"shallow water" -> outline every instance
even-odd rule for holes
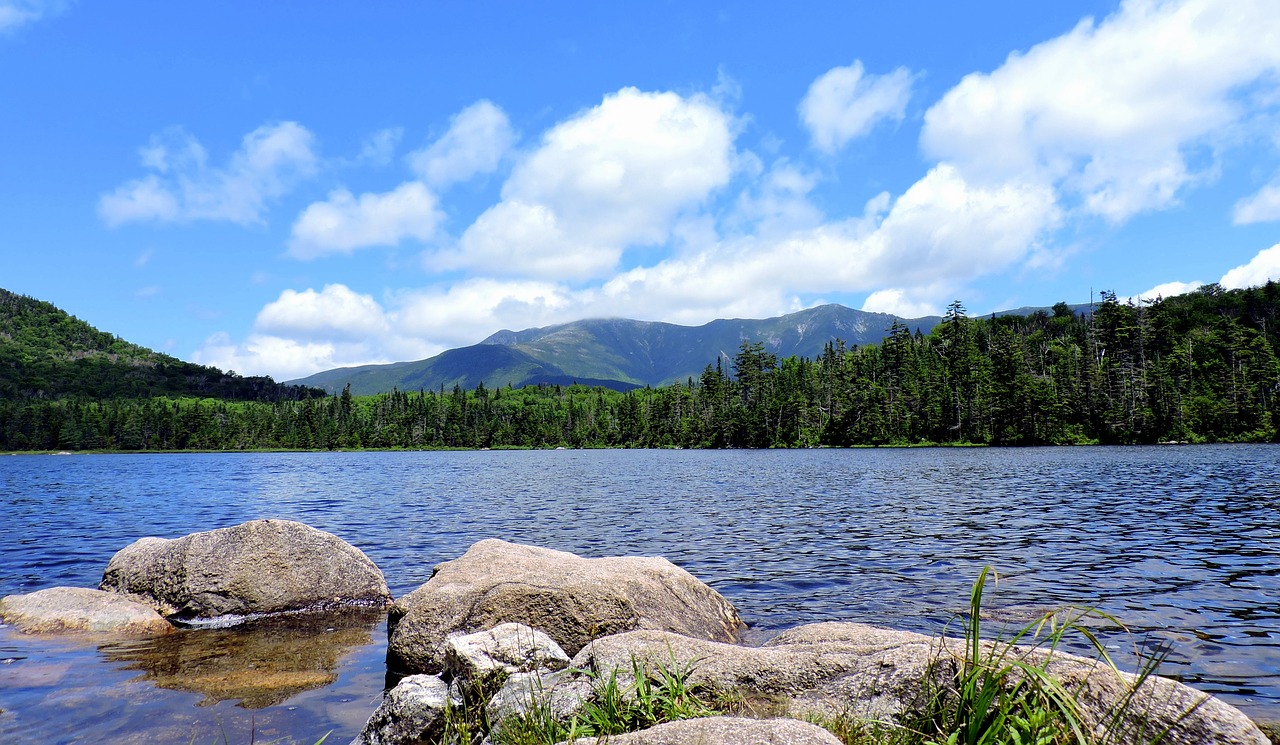
[[[435,563],[458,556],[476,539],[496,537],[592,555],[664,555],[730,597],[760,639],[779,629],[820,620],[853,620],[933,633],[949,627],[983,565],[997,568],[1001,581],[987,605],[1011,623],[1068,603],[1097,607],[1122,619],[1133,633],[1106,637],[1117,652],[1173,644],[1162,672],[1228,699],[1260,720],[1280,718],[1280,449],[1276,446],[1193,446],[1140,448],[954,449],[774,451],[588,451],[14,456],[0,458],[0,595],[60,585],[95,586],[113,552],[142,535],[173,537],[262,517],[293,518],[336,534],[363,549],[381,567],[397,597],[426,581]],[[306,632],[284,629],[183,632],[177,640],[121,645],[26,638],[0,627],[0,742],[214,742],[288,737],[311,742],[331,729],[330,742],[347,742],[376,706],[384,679],[385,625],[377,618]],[[235,687],[240,661],[258,674],[237,677],[265,682],[263,691]]]

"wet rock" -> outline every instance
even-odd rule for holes
[[[627,686],[633,660],[652,670],[659,666],[692,669],[690,683],[723,690],[782,697],[790,714],[905,720],[925,703],[923,682],[932,678],[935,689],[955,673],[964,651],[962,642],[850,623],[823,623],[799,627],[784,633],[758,649],[682,637],[665,631],[636,631],[596,640],[575,655],[571,668],[592,671],[597,675],[619,670],[619,681]],[[1267,744],[1264,734],[1243,713],[1220,701],[1167,678],[1147,678],[1113,724],[1111,713],[1125,701],[1135,676],[1116,673],[1092,660],[1056,652],[1047,668],[1079,699],[1086,726],[1101,731],[1110,727],[1125,734],[1118,742],[1146,742],[1164,732],[1161,742],[1182,745],[1241,743]],[[1031,663],[1044,662],[1043,652],[1024,652]]]
[[[177,539],[143,538],[116,553],[108,564],[100,587],[104,590],[136,596],[173,620],[185,621],[356,604],[383,606],[392,599],[381,572],[361,551],[333,535],[296,522],[284,520],[255,520],[232,527],[188,535]]]
[[[437,742],[444,729],[446,712],[449,707],[460,703],[452,698],[449,685],[436,676],[426,675],[412,675],[404,678],[386,694],[382,703],[373,714],[360,734],[352,741],[352,745],[416,745],[420,743]]]
[[[816,725],[793,719],[754,719],[735,717],[712,717],[666,723],[636,732],[604,738],[583,738],[573,741],[573,745],[593,745],[606,739],[610,745],[839,745],[840,741],[830,732]]]
[[[714,590],[665,559],[641,557],[585,559],[570,553],[489,539],[474,544],[461,558],[438,565],[430,581],[397,601],[390,609],[388,663],[398,672],[439,672],[443,666],[443,641],[453,631],[473,632],[507,622],[518,622],[545,632],[571,655],[593,639],[636,629],[661,629],[692,637],[733,642],[744,627],[734,607]]]
[[[570,660],[566,653],[546,634],[521,624],[506,622],[486,631],[469,634],[452,633],[445,641],[444,671],[447,679],[464,681],[473,690],[487,698],[512,674],[546,670],[557,670],[567,667]]]
[[[27,634],[38,634],[81,632],[108,633],[129,636],[150,636],[168,634],[174,630],[173,626],[148,605],[118,594],[84,588],[57,587],[20,595],[11,595],[0,599],[0,619]]]

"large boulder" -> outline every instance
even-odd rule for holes
[[[593,745],[606,741],[611,745],[839,745],[841,741],[830,732],[816,725],[789,718],[755,719],[739,717],[711,717],[664,723],[641,731],[602,738],[591,737],[574,740],[570,745]]]
[[[923,683],[932,679],[934,691],[953,673],[964,650],[962,642],[852,623],[821,623],[801,627],[785,632],[758,649],[689,638],[666,632],[642,630],[596,640],[576,655],[570,668],[584,677],[617,671],[623,685],[635,664],[651,670],[661,666],[692,669],[690,684],[782,700],[789,714],[907,721],[925,703]],[[1076,696],[1088,728],[1122,732],[1117,742],[1147,742],[1154,738],[1170,745],[1251,744],[1268,745],[1266,737],[1245,714],[1213,697],[1172,680],[1151,676],[1131,695],[1136,678],[1087,659],[1057,652],[1048,663],[1048,671]],[[1020,650],[1030,664],[1044,663],[1044,652]],[[558,684],[574,685],[573,677]],[[989,654],[991,643],[982,647]]]
[[[0,619],[22,632],[32,634],[80,632],[103,633],[126,636],[150,636],[167,634],[175,630],[173,626],[148,605],[118,594],[88,588],[55,587],[27,594],[11,595],[0,599]]]
[[[228,528],[191,534],[178,539],[142,538],[115,554],[107,566],[100,587],[104,590],[136,596],[172,620],[186,621],[332,607],[347,604],[384,606],[392,599],[382,573],[361,551],[337,537],[298,522],[283,520],[256,520]]]
[[[666,630],[690,637],[728,642],[736,641],[744,626],[735,608],[717,592],[663,558],[638,557],[586,559],[570,553],[489,539],[473,544],[461,558],[438,565],[430,581],[400,599],[390,608],[388,662],[393,671],[405,673],[437,673],[443,667],[443,643],[449,632],[485,630],[506,622],[521,623],[545,632],[571,656],[591,640],[635,629]]]

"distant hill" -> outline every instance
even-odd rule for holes
[[[125,341],[77,319],[49,303],[0,289],[0,401],[75,396],[97,399],[124,397],[191,396],[263,401],[292,400],[319,395],[318,391],[299,386],[280,384],[268,377],[239,377],[214,368],[189,363]]]
[[[520,331],[501,330],[476,345],[450,350],[423,361],[353,367],[326,371],[290,382],[339,393],[348,383],[354,395],[368,395],[393,390],[475,388],[482,380],[489,388],[543,383],[601,385],[618,390],[647,386],[662,386],[699,376],[705,367],[718,359],[731,360],[744,341],[764,343],[767,349],[780,357],[796,356],[817,357],[827,343],[839,338],[849,345],[875,344],[884,338],[897,316],[866,312],[832,304],[762,320],[738,319],[718,320],[696,327],[621,319],[594,319]],[[901,321],[913,331],[929,332],[941,319],[932,317]]]

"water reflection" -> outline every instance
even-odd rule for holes
[[[357,608],[331,612],[288,615],[253,621],[231,629],[184,630],[162,637],[145,640],[120,641],[101,645],[98,650],[108,662],[122,663],[122,669],[143,671],[141,678],[161,688],[202,694],[200,705],[209,705],[225,700],[236,700],[242,708],[257,709],[277,705],[304,691],[327,686],[337,680],[337,665],[342,656],[355,648],[372,644],[374,630],[386,619],[385,611]]]

